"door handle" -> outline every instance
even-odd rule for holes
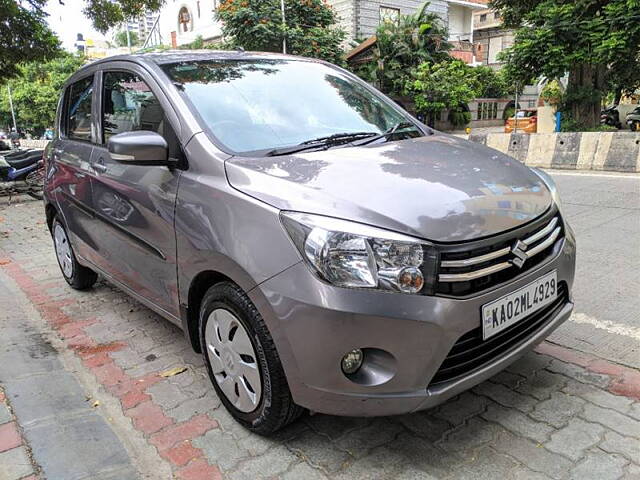
[[[107,171],[107,167],[104,164],[104,160],[103,158],[99,158],[96,162],[92,162],[91,166],[95,171],[100,173],[104,173]]]

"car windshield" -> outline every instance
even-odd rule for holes
[[[211,133],[227,148],[237,153],[253,152],[296,145],[323,137],[348,133],[363,133],[380,134],[411,120],[406,115],[347,74],[323,64],[304,60],[264,59],[251,60],[224,60],[190,61],[164,65],[164,70],[192,104]],[[420,133],[410,124],[414,136]]]

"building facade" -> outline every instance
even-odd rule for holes
[[[347,45],[353,45],[359,40],[363,40],[375,35],[378,26],[384,21],[394,21],[401,15],[407,15],[415,13],[423,4],[425,0],[329,0],[339,19],[340,24],[347,33]],[[460,58],[468,63],[474,63],[473,47],[474,23],[474,11],[486,8],[486,0],[432,0],[427,7],[428,11],[435,13],[442,18],[449,31],[449,39],[454,45],[453,56]]]
[[[161,45],[169,46],[173,48],[190,43],[200,37],[206,43],[211,43],[220,40],[222,36],[221,23],[215,19],[215,12],[219,6],[220,0],[167,0],[149,28],[145,36],[141,37],[144,47],[151,47]]]
[[[514,44],[514,35],[512,30],[503,28],[501,19],[498,13],[488,9],[474,12],[474,44],[476,55],[476,60],[481,64],[496,69],[500,69],[501,63],[498,59],[498,55],[504,50],[510,47]]]

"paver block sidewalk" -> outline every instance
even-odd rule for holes
[[[2,388],[0,386],[0,480],[16,480],[27,479],[31,480],[36,478],[35,473],[39,471],[39,467],[31,460],[31,452],[23,437],[19,426],[15,418]]]
[[[640,383],[638,371],[547,343],[494,378],[432,410],[397,417],[377,418],[343,418],[321,415],[305,416],[270,439],[255,436],[234,422],[216,398],[199,355],[193,353],[180,330],[103,281],[89,292],[77,292],[67,288],[58,270],[45,224],[39,223],[42,213],[40,203],[24,203],[11,210],[0,227],[0,270],[14,282],[25,297],[55,331],[67,349],[73,351],[109,395],[119,400],[122,413],[171,468],[176,479],[340,478],[495,478],[580,479],[637,478],[640,467]],[[187,368],[182,373],[165,378],[159,374],[175,367]]]

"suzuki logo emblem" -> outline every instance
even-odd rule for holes
[[[527,245],[519,239],[512,248],[511,252],[515,257],[510,260],[512,264],[518,267],[518,268],[522,268],[523,264],[528,258],[526,253]]]

